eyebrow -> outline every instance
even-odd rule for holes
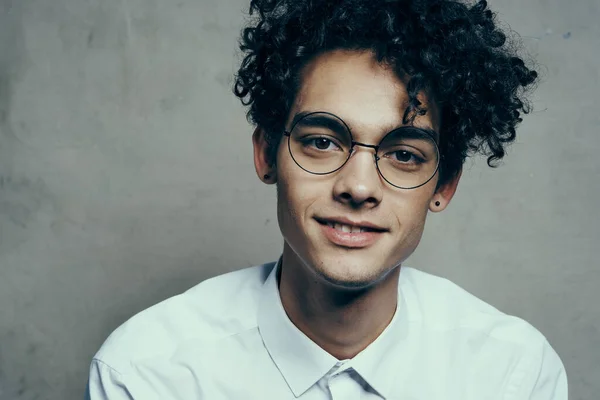
[[[327,128],[337,133],[342,134],[349,132],[352,136],[351,130],[341,118],[324,111],[303,111],[296,114],[292,120],[291,124],[292,130],[299,122],[301,126],[310,127],[322,127]],[[400,130],[406,130],[409,136],[413,138],[418,138],[420,135],[416,132],[424,132],[430,136],[437,143],[439,143],[439,133],[433,129],[428,127],[419,127],[412,125],[401,125],[386,130],[385,136],[392,132]]]
[[[407,131],[402,135],[408,138],[415,139],[421,138],[423,136],[423,132],[432,138],[436,144],[439,144],[439,134],[434,130],[430,128],[419,127],[411,125],[405,125],[396,128],[389,131],[386,135],[398,130]]]
[[[318,112],[304,111],[295,115],[290,126],[294,127],[298,124],[305,127],[323,127],[331,130],[339,134],[345,134],[351,131],[340,118],[324,112]]]

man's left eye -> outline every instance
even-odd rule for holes
[[[418,161],[417,157],[412,153],[408,151],[404,150],[400,150],[392,153],[392,158],[395,160],[406,163],[409,162],[413,161],[414,162]]]

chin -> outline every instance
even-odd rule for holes
[[[374,285],[377,281],[361,278],[347,277],[340,277],[318,272],[320,278],[324,281],[329,285],[336,288],[347,290],[359,290],[366,289]]]
[[[313,264],[312,269],[320,279],[329,285],[343,289],[364,289],[372,286],[384,279],[393,268],[389,269],[384,267],[376,262],[363,262],[360,258],[350,253],[342,256],[320,258],[320,261]]]

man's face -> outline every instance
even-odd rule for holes
[[[437,175],[426,184],[414,189],[400,189],[390,185],[379,175],[374,162],[373,149],[356,147],[355,152],[341,170],[325,175],[314,175],[303,170],[294,162],[288,150],[288,137],[283,137],[277,152],[278,221],[285,241],[284,260],[307,269],[325,281],[340,287],[356,288],[369,286],[379,281],[408,257],[415,249],[421,238],[427,213],[432,202],[438,177]],[[388,68],[376,62],[370,53],[336,51],[323,54],[304,68],[301,80],[301,86],[285,127],[289,130],[294,116],[303,112],[325,111],[340,117],[350,127],[354,141],[375,145],[390,131],[403,125],[402,121],[408,98],[405,86]],[[439,131],[435,107],[428,104],[428,114],[415,118],[415,126]],[[344,219],[360,225],[369,224],[378,229],[352,233],[334,223]]]

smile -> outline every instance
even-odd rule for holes
[[[374,230],[368,228],[356,226],[337,223],[329,222],[325,223],[331,228],[332,228],[338,231],[349,233],[358,233],[362,232],[373,231]]]
[[[332,243],[339,246],[349,248],[361,248],[373,245],[383,234],[386,230],[374,224],[367,222],[352,222],[344,218],[334,219],[323,219],[315,218],[321,227],[323,235]]]

